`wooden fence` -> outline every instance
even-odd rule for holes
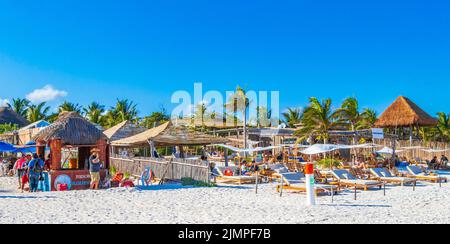
[[[141,175],[146,168],[150,168],[153,172],[156,178],[160,179],[164,178],[170,180],[179,181],[183,178],[191,178],[195,180],[210,183],[211,170],[208,162],[197,160],[171,159],[145,158],[141,157],[135,158],[125,158],[117,156],[112,156],[110,160],[111,167],[113,167],[119,172],[124,173],[128,173],[132,175]]]

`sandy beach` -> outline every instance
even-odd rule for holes
[[[103,223],[196,224],[280,224],[321,223],[325,224],[342,223],[362,223],[366,224],[387,223],[411,223],[415,224],[430,223],[450,224],[450,184],[443,184],[441,189],[438,184],[421,183],[414,192],[412,187],[389,186],[385,197],[382,190],[364,192],[358,191],[358,200],[354,201],[352,192],[346,191],[334,198],[334,204],[329,196],[318,198],[318,206],[308,208],[305,204],[305,196],[300,194],[286,193],[281,197],[276,193],[274,184],[261,185],[257,196],[253,185],[242,186],[222,185],[216,188],[195,188],[173,185],[155,186],[148,189],[124,188],[96,191],[49,192],[33,194],[17,192],[15,178],[2,178],[0,180],[0,223],[28,224],[33,223],[52,223],[56,224],[75,223]]]

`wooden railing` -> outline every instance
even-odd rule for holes
[[[180,181],[183,178],[191,178],[198,181],[209,183],[211,174],[209,163],[205,161],[196,160],[174,159],[146,158],[141,157],[131,158],[126,158],[115,155],[110,158],[111,167],[115,168],[119,172],[124,173],[128,173],[132,175],[140,175],[144,172],[146,168],[150,168],[153,172],[156,178],[161,179]]]

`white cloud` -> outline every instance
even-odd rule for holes
[[[4,107],[8,106],[9,102],[10,103],[8,99],[4,99],[0,98],[0,107]]]
[[[36,103],[47,102],[55,100],[59,98],[65,97],[69,94],[65,91],[59,90],[54,89],[52,85],[47,85],[42,88],[38,89],[37,89],[32,92],[25,97],[33,103]]]

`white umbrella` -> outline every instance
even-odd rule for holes
[[[377,152],[377,153],[382,154],[392,154],[390,155],[394,154],[394,150],[388,147],[384,147],[384,148],[378,151]],[[403,150],[396,150],[396,154],[397,153],[403,152]]]

